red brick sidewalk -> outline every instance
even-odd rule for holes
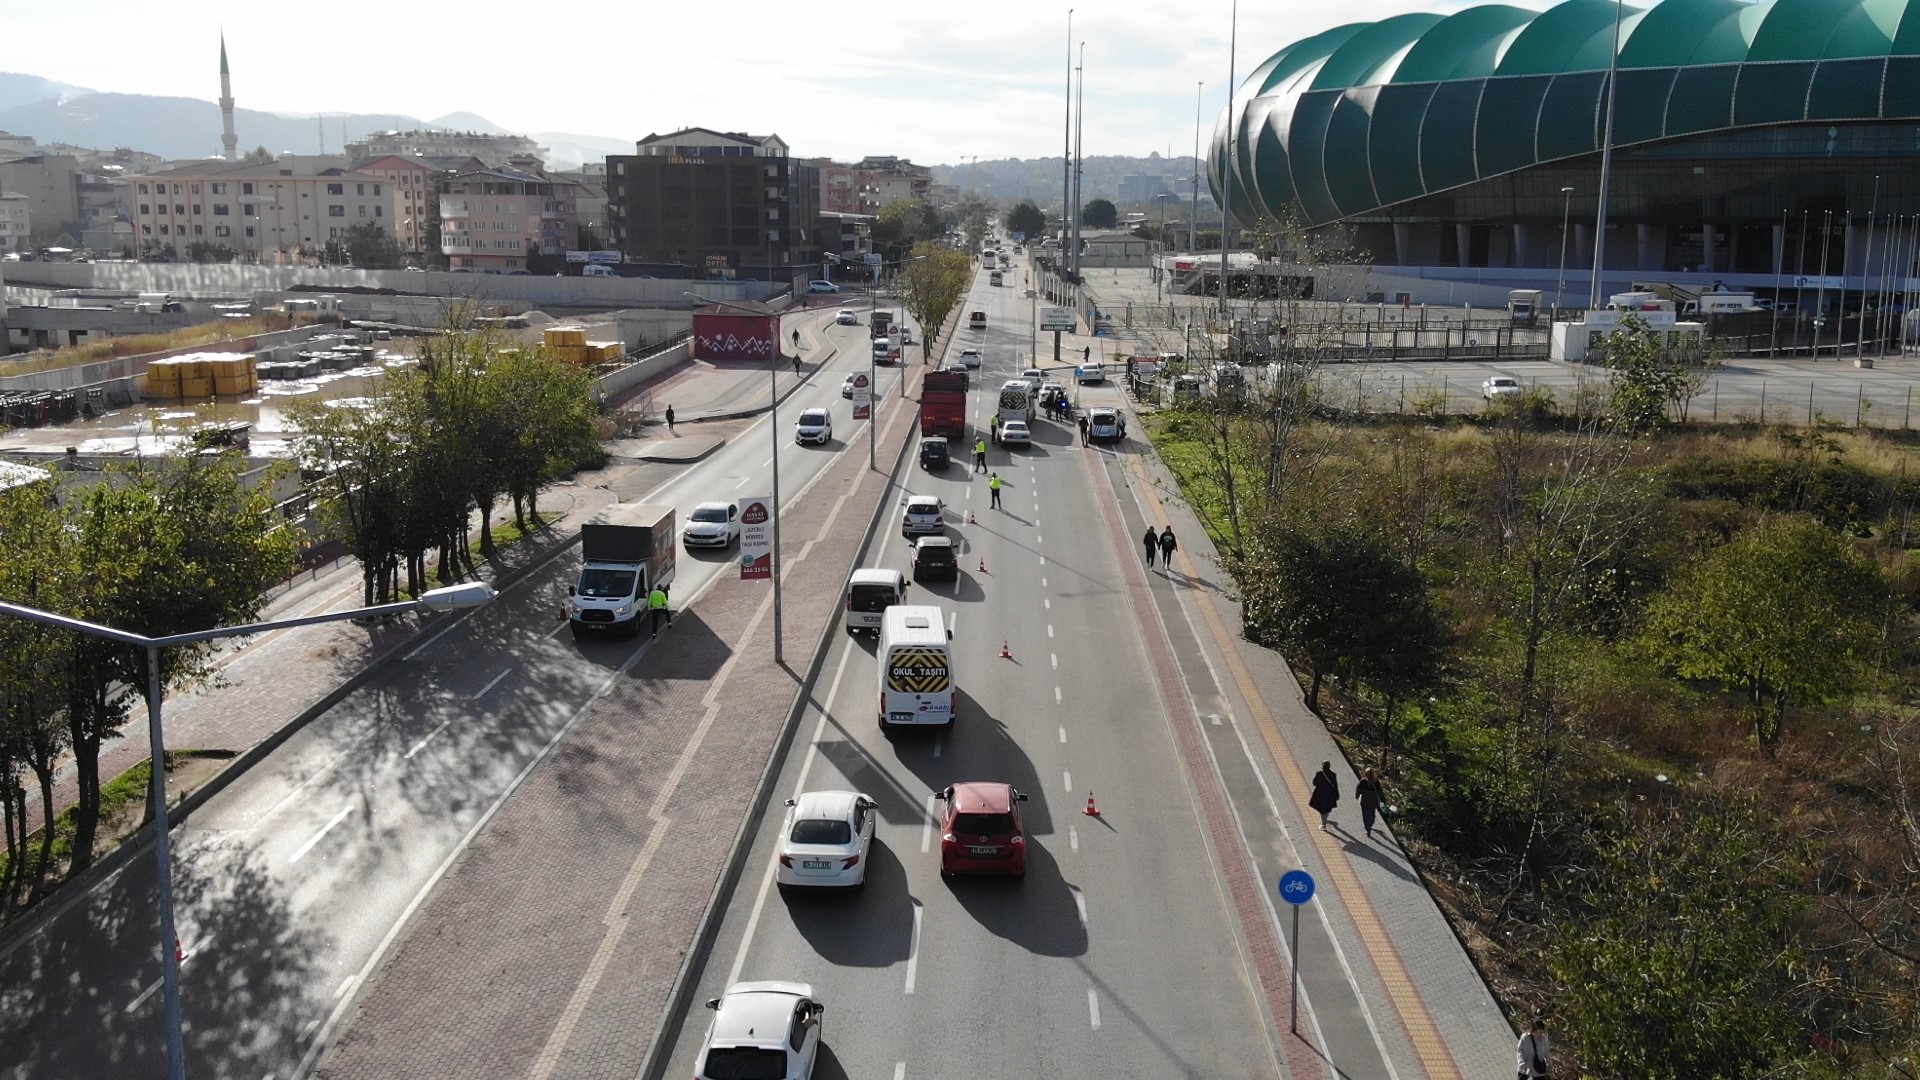
[[[772,661],[769,589],[760,583],[723,578],[608,687],[467,848],[350,1006],[316,1073],[321,1077],[396,1080],[492,1075],[633,1078],[665,1018],[673,990],[769,765],[784,745],[795,700],[837,611],[837,598],[891,480],[848,453],[818,483],[819,496],[797,503],[784,518],[785,665]],[[916,428],[912,397],[883,402],[881,441],[895,456]],[[927,365],[908,366],[915,381]]]

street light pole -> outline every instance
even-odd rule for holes
[[[1605,232],[1608,214],[1608,197],[1611,175],[1611,153],[1621,28],[1623,17],[1624,0],[1617,0],[1610,57],[1600,169],[1593,266],[1590,284],[1589,310],[1600,309],[1605,252]]]
[[[1560,189],[1564,197],[1562,237],[1559,274],[1557,279],[1553,319],[1557,319],[1560,313],[1565,272],[1568,234],[1570,219],[1570,202],[1574,187],[1566,186]]]
[[[484,582],[472,582],[428,591],[414,600],[281,620],[154,637],[126,631],[11,602],[0,601],[0,613],[40,624],[142,648],[146,653],[150,775],[149,796],[155,853],[159,948],[162,964],[162,995],[165,1048],[168,1080],[185,1080],[183,1025],[180,986],[180,956],[172,884],[169,825],[166,803],[166,780],[160,652],[163,648],[327,622],[420,611],[441,612],[482,606],[498,594]]]

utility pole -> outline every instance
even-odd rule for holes
[[[1236,119],[1234,113],[1235,79],[1235,62],[1237,50],[1237,0],[1234,0],[1231,11],[1228,92],[1226,134],[1227,140],[1227,152],[1223,161],[1221,260],[1220,296],[1222,314],[1229,314],[1229,263],[1231,228],[1231,209],[1234,169],[1238,140]]]
[[[1193,166],[1188,245],[1189,249],[1197,250],[1197,228],[1198,184],[1200,169],[1200,139],[1204,82],[1196,82],[1196,117],[1194,141],[1194,162]]]
[[[1596,232],[1594,240],[1594,258],[1590,285],[1589,310],[1599,310],[1602,288],[1601,276],[1603,272],[1611,165],[1611,145],[1613,131],[1621,28],[1624,0],[1617,0],[1609,68],[1599,184]]]
[[[1084,122],[1084,55],[1085,41],[1079,43],[1080,54],[1078,102],[1074,147],[1072,226],[1073,247],[1070,265],[1076,279],[1081,275],[1082,208],[1083,156],[1082,141]]]
[[[1066,88],[1064,112],[1063,138],[1062,241],[1066,240],[1070,227],[1069,223],[1072,215],[1072,179],[1073,157],[1072,134],[1073,74],[1073,51],[1072,18],[1074,9],[1069,8],[1067,23],[1067,41]]]

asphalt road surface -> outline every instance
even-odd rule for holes
[[[495,601],[410,650],[224,790],[173,832],[189,1074],[198,1077],[290,1077],[334,1003],[364,977],[436,876],[597,695],[638,658],[647,638],[573,641],[558,613],[580,565],[577,546],[519,582]],[[14,1078],[152,1076],[164,1073],[151,853],[133,859],[91,892],[55,901],[65,906],[41,928],[0,955],[0,1076]],[[840,351],[781,406],[774,422],[763,416],[708,458],[684,469],[647,465],[643,501],[676,505],[681,523],[696,502],[771,493],[769,424],[777,422],[783,502],[790,506],[839,452],[864,452],[866,429],[838,393],[843,375],[869,366],[866,326],[833,327],[828,309],[822,331]],[[695,601],[704,584],[733,569],[736,552],[681,553],[674,590],[676,607]],[[795,447],[792,418],[811,405],[833,410],[835,440],[826,447]],[[881,368],[878,390],[895,393],[896,369]]]
[[[844,638],[829,657],[742,878],[692,999],[704,1001],[738,978],[811,981],[827,1007],[819,1077],[1097,1076],[1155,1078],[1272,1076],[1278,1072],[1271,1024],[1255,991],[1144,653],[1141,613],[1132,609],[1073,427],[1038,419],[1032,448],[991,450],[988,461],[1004,480],[1002,509],[990,510],[986,476],[972,472],[970,452],[940,473],[908,465],[901,492],[940,495],[962,558],[959,580],[914,587],[909,602],[940,604],[952,626],[959,715],[952,733],[878,731],[876,720],[877,665],[872,637]],[[771,860],[785,797],[831,787],[863,791],[878,800],[880,818],[867,887],[859,895],[783,896],[772,884]],[[1031,839],[1025,881],[940,878],[931,794],[954,781],[1005,781],[1031,796],[1024,810]],[[970,421],[983,431],[1000,382],[1017,374],[1029,357],[1028,305],[1019,286],[991,289],[982,274],[963,310],[988,310],[988,332],[959,331],[958,347],[982,341],[986,361],[970,395]],[[680,1029],[668,1075],[692,1075],[709,1014],[696,1006]],[[906,570],[910,548],[891,516],[879,565]],[[1085,391],[1085,401],[1119,396],[1112,386]],[[1091,791],[1103,816],[1081,813]]]

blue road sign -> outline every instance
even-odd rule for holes
[[[1280,877],[1278,884],[1278,890],[1282,899],[1291,904],[1296,905],[1304,904],[1314,895],[1315,883],[1310,874],[1303,870],[1293,870]]]

